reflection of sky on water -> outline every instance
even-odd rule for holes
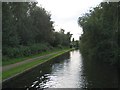
[[[63,61],[65,62],[60,64],[58,63],[54,64],[52,67],[52,71],[50,75],[47,75],[47,77],[45,77],[50,79],[45,83],[41,84],[41,87],[47,88],[45,87],[56,88],[71,88],[82,87],[84,86],[83,83],[84,80],[82,79],[86,79],[84,77],[80,77],[82,74],[82,59],[80,54],[79,51],[72,51],[74,52],[70,52],[70,56],[71,58]]]

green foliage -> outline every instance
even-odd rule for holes
[[[91,13],[86,13],[83,17],[79,17],[78,23],[83,29],[83,33],[81,37],[80,38],[80,48],[83,55],[84,56],[86,57],[87,56],[92,59],[100,60],[111,63],[112,64],[118,64],[118,48],[120,48],[120,45],[118,43],[118,27],[118,22],[120,22],[118,18],[118,13],[119,9],[118,9],[120,5],[116,1],[116,3],[111,2],[107,3],[103,2],[105,3],[102,3],[98,6],[94,8],[94,9],[89,12]]]
[[[46,43],[40,43],[38,44],[39,43],[27,46],[22,46],[12,48],[14,47],[12,47],[6,48],[6,51],[4,52],[7,52],[6,55],[11,58],[19,57],[28,56],[39,53],[43,52],[48,51],[53,48],[51,47],[53,46],[51,46]],[[3,58],[4,60],[4,57]],[[6,58],[6,57],[5,56],[5,58]]]
[[[51,44],[55,47],[58,46],[59,47],[64,46],[68,46],[69,47],[70,46],[72,34],[69,33],[71,32],[67,32],[67,34],[64,33],[65,30],[61,29],[60,32],[54,32],[54,42]]]
[[[53,25],[53,23],[55,22],[51,21],[51,14],[44,9],[44,8],[36,6],[37,3],[33,2],[3,2],[2,7],[2,11],[3,17],[2,22],[3,30],[2,34],[3,34],[2,40],[3,48],[2,47],[3,60],[7,60],[10,58],[29,56],[35,54],[48,51],[53,49],[53,47],[57,47],[60,48],[65,47],[63,46],[69,47],[71,36],[70,32],[69,31],[66,35],[64,32],[66,30],[63,30],[62,28],[60,32],[55,32]]]

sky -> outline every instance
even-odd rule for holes
[[[66,32],[70,32],[70,33],[74,35],[72,36],[75,40],[79,40],[79,36],[83,33],[82,30],[83,29],[79,26],[77,20],[78,22],[78,18],[87,12],[93,7],[97,7],[95,6],[100,5],[98,4],[104,0],[37,0],[38,4],[38,6],[41,6],[46,9],[46,11],[50,12],[51,16],[51,20],[54,21],[54,26],[56,31],[60,31],[58,30],[63,29],[64,29],[66,34]]]

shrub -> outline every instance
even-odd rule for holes
[[[54,48],[47,43],[38,43],[36,44],[35,44],[27,46],[22,46],[22,45],[18,47],[5,47],[3,50],[3,56],[6,58],[10,57],[8,58],[14,58],[19,57],[28,56],[39,53],[47,51],[52,49]]]

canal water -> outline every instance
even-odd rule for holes
[[[28,71],[14,78],[3,83],[3,88],[24,88],[28,89],[33,88],[39,89],[44,88],[118,88],[118,73],[116,68],[112,66],[105,64],[106,63],[97,62],[93,60],[84,60],[79,50],[75,50],[68,52],[51,60]]]

